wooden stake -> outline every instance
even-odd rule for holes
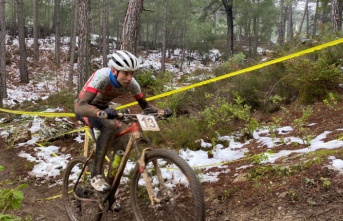
[[[85,131],[85,135],[84,148],[84,156],[87,157],[88,157],[88,150],[89,146],[88,148],[89,144],[89,135],[88,131]]]

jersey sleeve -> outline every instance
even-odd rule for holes
[[[139,99],[143,97],[143,92],[142,94],[140,86],[137,81],[133,78],[130,84],[130,89],[129,87],[131,94],[136,98],[134,99]]]
[[[100,90],[102,88],[106,86],[108,77],[104,71],[106,70],[104,69],[100,69],[92,74],[92,75],[86,83],[83,88],[79,95],[79,98],[82,98],[85,92],[89,92],[95,94],[97,94]]]

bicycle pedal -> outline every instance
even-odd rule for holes
[[[115,202],[115,203],[112,204],[111,209],[112,210],[116,212],[119,212],[122,208],[120,204]]]

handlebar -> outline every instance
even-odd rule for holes
[[[151,115],[155,117],[157,119],[161,120],[165,120],[168,118],[164,115],[166,114],[163,112],[158,113],[152,113],[134,114],[122,113],[118,113],[118,117],[115,119],[117,119],[124,122],[136,121],[137,119],[137,115]]]
[[[131,117],[131,118],[136,117],[137,114],[128,114],[124,112],[117,112],[115,109],[109,108],[108,109],[99,111],[96,113],[97,117],[105,119],[111,119],[118,118],[116,119]],[[143,110],[143,115],[151,115],[156,117],[157,118],[167,118],[172,116],[173,114],[173,113],[170,109],[160,110],[156,111],[148,108]]]

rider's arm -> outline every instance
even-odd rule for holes
[[[75,113],[83,117],[97,117],[97,112],[99,112],[101,110],[96,107],[92,105],[91,104],[91,103],[96,96],[96,93],[94,93],[86,91],[86,92],[83,93],[82,97],[78,99],[78,101],[75,106]]]
[[[149,109],[149,112],[153,113],[157,113],[158,112],[158,108],[157,108],[151,104],[146,101],[145,97],[141,91],[140,85],[139,85],[137,81],[133,78],[130,84],[130,88],[131,94],[133,94],[135,98],[139,105],[142,109],[143,110]]]
[[[136,95],[134,96],[137,101],[139,105],[146,114],[151,113],[158,113],[165,116],[165,117],[169,117],[172,116],[172,111],[169,109],[161,110],[157,108],[153,105],[149,103],[148,103],[143,94],[140,90],[138,83],[136,83],[138,89],[136,92],[136,94],[134,90],[131,92]],[[135,80],[134,82],[136,82]]]
[[[154,113],[154,112],[157,113],[159,109],[157,108],[153,105],[147,102],[147,100],[146,100],[144,95],[141,96],[141,97],[137,99],[136,97],[136,99],[139,105],[142,109],[142,110],[149,109],[149,112]]]

